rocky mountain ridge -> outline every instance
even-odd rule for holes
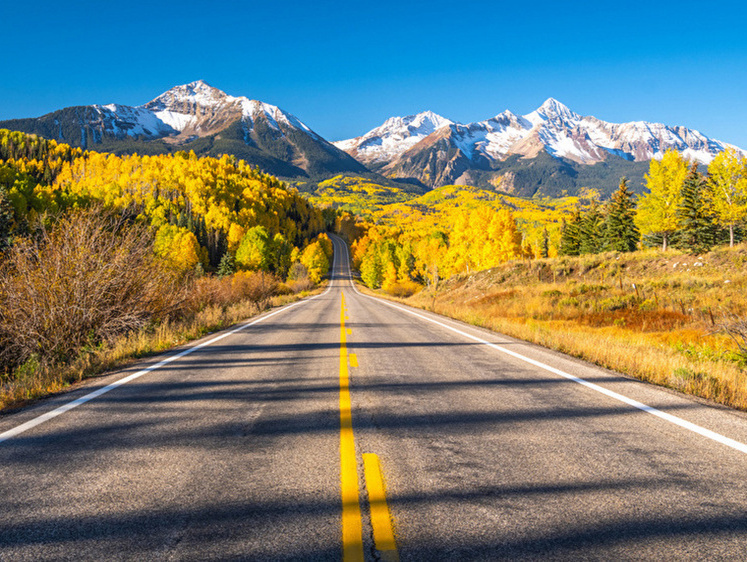
[[[501,171],[509,157],[517,155],[526,161],[544,153],[580,166],[594,165],[619,158],[629,162],[644,162],[661,157],[667,149],[677,149],[687,158],[706,164],[719,152],[727,148],[735,148],[743,154],[747,153],[727,143],[710,138],[692,129],[645,122],[611,123],[589,116],[581,116],[553,98],[549,98],[536,110],[521,117],[507,110],[485,121],[461,124],[429,112],[401,118],[390,118],[385,123],[362,136],[334,143],[370,168],[386,175],[415,177],[432,188],[453,183],[474,183],[478,177],[490,176],[488,183],[499,186],[503,175]],[[430,127],[402,125],[411,123],[428,123]]]
[[[507,110],[484,121],[462,124],[428,111],[404,117],[393,117],[360,137],[330,143],[295,116],[271,104],[241,96],[234,97],[200,80],[174,87],[143,105],[99,104],[65,108],[37,118],[2,121],[0,127],[32,133],[80,147],[119,154],[153,154],[193,150],[199,155],[232,154],[273,175],[298,181],[319,180],[340,174],[361,175],[381,181],[405,180],[404,189],[426,189],[452,184],[472,185],[524,196],[573,194],[583,187],[592,187],[606,194],[614,190],[622,175],[628,176],[632,188],[641,192],[648,162],[672,147],[697,162],[707,163],[720,151],[733,146],[687,128],[640,121],[620,124],[580,115],[551,97],[533,112],[522,116]]]

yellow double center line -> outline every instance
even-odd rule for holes
[[[357,367],[357,356],[347,352],[347,335],[351,332],[345,327],[346,311],[344,294],[342,294],[341,314],[340,375],[340,436],[343,560],[347,562],[364,561],[362,534],[362,518],[359,500],[360,496],[358,474],[358,469],[354,438],[349,380],[348,359],[353,367]],[[378,457],[374,454],[363,454],[364,473],[368,495],[374,543],[381,559],[386,562],[398,562],[399,559],[391,523],[391,516],[386,502],[384,482]]]
[[[347,334],[345,326],[345,299],[342,293],[341,321],[341,338],[339,371],[340,375],[340,445],[341,467],[342,521],[343,560],[347,562],[364,561],[362,538],[362,521],[359,500],[359,494],[358,473],[352,419],[347,350]]]

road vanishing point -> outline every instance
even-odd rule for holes
[[[552,351],[427,312],[361,294],[352,283],[345,245],[334,236],[335,260],[326,292],[266,313],[233,328],[79,386],[73,390],[0,417],[0,560],[641,560],[745,560],[747,550],[747,415],[619,375]]]

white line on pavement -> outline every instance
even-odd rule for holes
[[[116,388],[143,376],[193,352],[217,342],[229,336],[266,320],[276,315],[329,293],[333,285],[333,279],[330,279],[327,289],[323,293],[285,306],[256,320],[243,324],[232,330],[207,341],[184,350],[142,370],[118,380],[108,385],[83,396],[0,434],[0,443],[19,435],[24,432],[104,394]],[[337,264],[337,254],[333,258],[333,271]]]
[[[364,294],[357,290],[351,275],[350,282],[355,292],[364,297],[372,299],[385,305],[399,310],[439,326],[498,351],[574,382],[645,412],[700,435],[744,453],[747,453],[747,444],[735,440],[668,413],[647,405],[598,385],[575,376],[501,346],[487,341],[481,338],[417,312],[382,299]],[[346,256],[347,256],[347,246],[345,246]]]

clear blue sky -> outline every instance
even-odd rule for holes
[[[172,1],[89,2],[36,0],[32,2],[0,2],[5,63],[0,80],[0,119],[37,116],[65,106],[115,102],[133,105],[143,104],[172,86],[202,79],[230,94],[262,100],[290,111],[327,139],[337,140],[362,134],[394,115],[406,115],[429,109],[460,122],[483,120],[509,108],[520,115],[532,111],[548,97],[555,97],[579,113],[615,122],[645,120],[692,127],[712,137],[747,148],[747,37],[743,2],[560,2],[404,1],[332,2],[324,0],[296,2]]]

